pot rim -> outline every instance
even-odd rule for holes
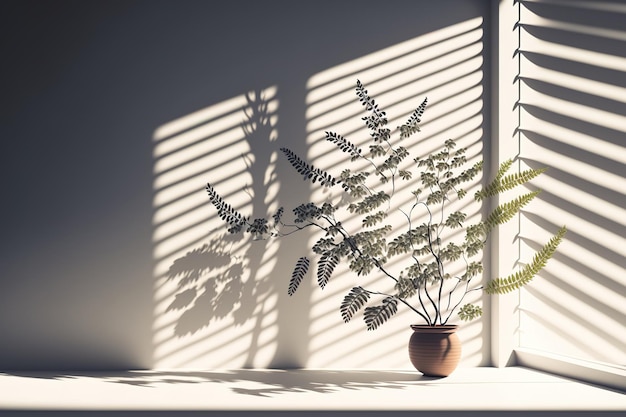
[[[459,325],[436,325],[432,326],[428,325],[422,325],[412,324],[410,326],[413,331],[424,333],[454,333],[458,329]]]

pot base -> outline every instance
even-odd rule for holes
[[[456,368],[460,360],[461,354],[461,343],[456,333],[458,326],[454,325],[441,325],[437,326],[417,325],[410,325],[413,332],[410,339],[408,347],[410,360],[414,367],[420,372],[426,376],[444,377],[450,375]]]

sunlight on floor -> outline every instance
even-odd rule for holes
[[[63,410],[66,414],[98,410],[98,415],[103,415],[105,411],[118,410],[125,414],[145,410],[156,411],[160,414],[182,412],[194,410],[205,415],[213,411],[221,414],[236,410],[277,412],[284,409],[293,416],[298,411],[305,411],[309,415],[316,410],[355,410],[349,413],[380,411],[394,415],[393,411],[411,412],[411,415],[432,415],[434,411],[455,410],[472,415],[492,410],[501,415],[519,415],[532,410],[564,410],[555,415],[563,415],[568,412],[578,416],[614,415],[626,409],[626,395],[527,369],[514,367],[510,368],[475,368],[458,370],[447,378],[426,378],[411,372],[392,371],[326,370],[242,370],[178,371],[158,370],[100,374],[44,374],[14,375],[0,374],[0,410],[51,412]]]

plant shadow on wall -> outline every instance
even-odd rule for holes
[[[167,273],[167,279],[176,283],[176,289],[165,312],[179,312],[179,317],[174,327],[174,335],[180,338],[189,336],[228,317],[235,326],[242,326],[251,320],[255,321],[250,336],[251,340],[244,353],[243,366],[252,366],[261,343],[259,339],[263,326],[268,323],[262,323],[265,315],[274,308],[269,299],[273,293],[273,284],[267,274],[258,273],[268,261],[268,249],[262,241],[252,246],[246,236],[230,234],[217,234],[213,231],[210,241],[189,251],[185,255],[174,260]],[[276,140],[269,104],[262,91],[253,91],[245,95],[246,103],[243,112],[245,119],[240,126],[249,150],[240,156],[252,178],[251,183],[243,187],[254,215],[265,216],[270,203],[263,199],[272,193],[273,184],[271,141]]]
[[[372,80],[386,105],[402,120],[413,110],[415,95],[428,92],[436,99],[428,122],[429,130],[411,147],[427,149],[443,135],[458,138],[460,146],[469,146],[468,158],[472,159],[482,151],[482,139],[487,126],[482,117],[485,94],[483,90],[483,18],[474,17],[389,47],[316,74],[307,81],[305,107],[302,112],[292,109],[284,113],[291,116],[289,126],[304,115],[307,159],[322,169],[339,166],[336,156],[316,153],[328,143],[323,140],[323,131],[341,126],[361,126],[350,136],[369,136],[360,122],[352,123],[352,116],[360,112],[358,103],[354,103],[350,85],[358,73]],[[195,317],[190,311],[203,290],[201,279],[196,287],[177,288],[177,271],[167,269],[186,253],[201,252],[205,242],[218,252],[231,250],[206,233],[217,225],[217,213],[207,203],[206,194],[198,192],[198,184],[208,180],[232,207],[246,216],[251,215],[251,204],[242,203],[242,185],[250,180],[240,178],[252,174],[255,182],[263,177],[263,164],[257,161],[252,172],[249,165],[243,170],[232,173],[235,159],[242,166],[241,152],[262,161],[249,147],[255,144],[242,138],[239,123],[244,117],[239,113],[236,139],[223,138],[226,129],[215,128],[199,137],[196,143],[208,144],[211,152],[188,145],[189,160],[196,170],[196,176],[185,176],[186,198],[194,197],[195,208],[203,210],[190,227],[187,221],[177,237],[193,236],[163,256],[158,252],[155,256],[158,267],[156,271],[155,357],[157,366],[170,367],[185,365],[219,367],[241,366],[238,361],[218,359],[246,356],[246,343],[256,319],[235,327],[233,318]],[[401,324],[409,311],[400,312],[397,320],[370,338],[360,355],[349,355],[362,336],[356,327],[345,326],[338,330],[341,319],[338,309],[329,302],[316,302],[320,296],[332,301],[332,294],[344,294],[350,288],[340,284],[343,272],[340,267],[334,276],[339,285],[320,292],[305,282],[294,300],[288,298],[287,289],[292,263],[282,261],[269,271],[281,284],[277,287],[269,282],[270,292],[259,296],[278,299],[277,308],[264,310],[265,321],[275,323],[270,332],[264,332],[265,341],[271,339],[277,347],[276,358],[289,358],[273,366],[301,366],[304,362],[317,367],[346,366],[359,368],[373,365],[389,369],[407,366],[406,357],[391,354],[406,349],[407,326]],[[283,160],[275,165],[281,181],[272,182],[277,188],[280,183],[281,199],[289,211],[298,201],[315,200],[316,190],[293,173],[287,161]],[[285,255],[294,260],[304,251],[310,236],[304,233],[285,240],[280,238],[269,245],[249,239],[233,239],[234,253],[258,250],[268,256],[281,243],[281,259]],[[233,107],[222,110],[231,100],[210,106],[217,112],[201,119],[195,113],[184,116],[193,120],[182,129],[174,128],[157,136],[157,140],[168,142],[172,129],[181,137],[189,130],[199,131],[205,125],[223,125],[222,120],[232,126]],[[487,325],[477,322],[464,328],[462,336],[468,344],[463,359],[486,361],[486,354],[481,335],[487,337]],[[270,207],[276,200],[271,194],[264,204],[256,199],[254,218],[266,217],[279,207]],[[245,274],[254,273],[258,282],[263,282],[265,275],[248,269],[249,253],[231,262],[240,262]],[[224,273],[228,265],[223,265],[221,270],[206,271],[205,279]],[[255,183],[251,195],[258,198],[265,188]],[[204,303],[215,303],[217,296],[207,295]],[[157,211],[168,207],[156,200]],[[485,297],[474,293],[471,302]],[[352,127],[342,128],[343,134],[350,134]],[[389,343],[390,337],[398,337],[399,343]],[[162,154],[156,146],[157,165]],[[278,102],[277,95],[269,94],[270,100]],[[268,144],[267,138],[259,137],[259,143]],[[300,142],[289,137],[293,147]],[[469,217],[480,215],[471,210]],[[163,170],[157,169],[157,181]],[[182,297],[174,303],[176,293]],[[185,313],[182,323],[177,317]],[[244,150],[236,149],[244,142]],[[278,331],[278,338],[270,334]],[[162,242],[156,239],[158,249]],[[252,315],[261,314],[258,309]]]
[[[236,325],[241,324],[252,317],[255,293],[255,289],[250,286],[255,284],[249,279],[244,281],[243,273],[245,260],[232,257],[229,250],[232,245],[242,239],[233,239],[232,235],[226,236],[222,235],[199,248],[189,252],[184,256],[175,260],[168,273],[168,278],[177,281],[178,291],[166,311],[179,310],[183,311],[175,327],[174,332],[179,337],[194,333],[204,327],[208,326],[211,320],[217,320],[222,319],[232,313]]]

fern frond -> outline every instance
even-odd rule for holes
[[[498,225],[501,225],[507,222],[515,216],[518,212],[541,192],[541,190],[538,190],[522,195],[515,199],[497,206],[489,215],[484,223],[487,233]]]
[[[367,326],[367,330],[374,330],[394,315],[397,311],[397,300],[393,297],[387,297],[383,300],[383,304],[378,306],[372,307],[367,307],[364,312],[364,320]]]
[[[317,276],[317,280],[319,285],[321,289],[324,289],[329,280],[332,273],[337,265],[339,261],[339,257],[332,252],[328,252],[321,255],[320,261],[318,265]]]
[[[423,114],[427,105],[427,98],[425,98],[423,102],[414,111],[407,122],[403,125],[399,127],[401,133],[400,135],[401,139],[407,138],[413,134],[420,131],[419,123],[421,122],[421,117]]]
[[[531,169],[516,173],[503,177],[497,177],[503,174],[500,169],[496,175],[496,178],[483,189],[476,192],[474,197],[478,202],[488,197],[497,195],[507,190],[513,189],[515,187],[523,184],[531,180],[546,171],[545,167],[540,169]],[[507,163],[509,161],[505,161],[503,164]]]
[[[308,270],[310,262],[308,258],[304,257],[300,257],[297,262],[295,267],[292,273],[292,276],[289,283],[288,294],[290,297],[294,294]]]
[[[284,147],[280,149],[287,157],[292,166],[296,169],[297,172],[303,175],[304,179],[310,179],[314,183],[318,180],[322,186],[331,187],[337,184],[339,181],[326,172],[309,164],[304,161],[289,149]]]
[[[341,314],[343,319],[345,323],[348,323],[356,312],[362,308],[368,300],[370,296],[369,292],[368,292],[359,286],[351,289],[351,290],[344,298],[341,304],[340,309]]]
[[[496,181],[500,181],[506,172],[509,170],[513,163],[513,159],[507,159],[501,163],[497,172],[494,178]]]
[[[375,117],[380,120],[385,119],[385,112],[379,110],[378,106],[375,102],[375,100],[370,97],[367,91],[361,81],[357,79],[357,83],[356,92],[360,102],[365,106],[367,111],[372,111]]]
[[[210,201],[214,206],[217,209],[219,217],[229,225],[228,231],[231,233],[236,233],[242,230],[242,228],[246,225],[248,219],[239,213],[223,200],[210,183],[207,183],[205,188],[209,195]]]
[[[516,290],[529,283],[534,277],[546,264],[548,260],[552,257],[558,246],[561,242],[567,230],[564,225],[542,248],[539,252],[537,252],[530,263],[525,266],[522,270],[512,274],[505,278],[497,278],[489,282],[485,287],[485,292],[489,294],[504,294]]]
[[[391,132],[388,128],[383,128],[387,123],[386,113],[384,111],[380,110],[374,99],[371,98],[361,82],[357,80],[356,92],[360,102],[364,105],[367,111],[372,112],[369,116],[361,118],[366,122],[366,126],[371,130],[371,135],[375,142],[384,142],[389,140]]]
[[[361,149],[346,139],[342,136],[334,132],[325,132],[326,136],[326,140],[335,143],[339,149],[346,153],[350,154],[352,160],[356,160],[360,157],[362,152]]]

